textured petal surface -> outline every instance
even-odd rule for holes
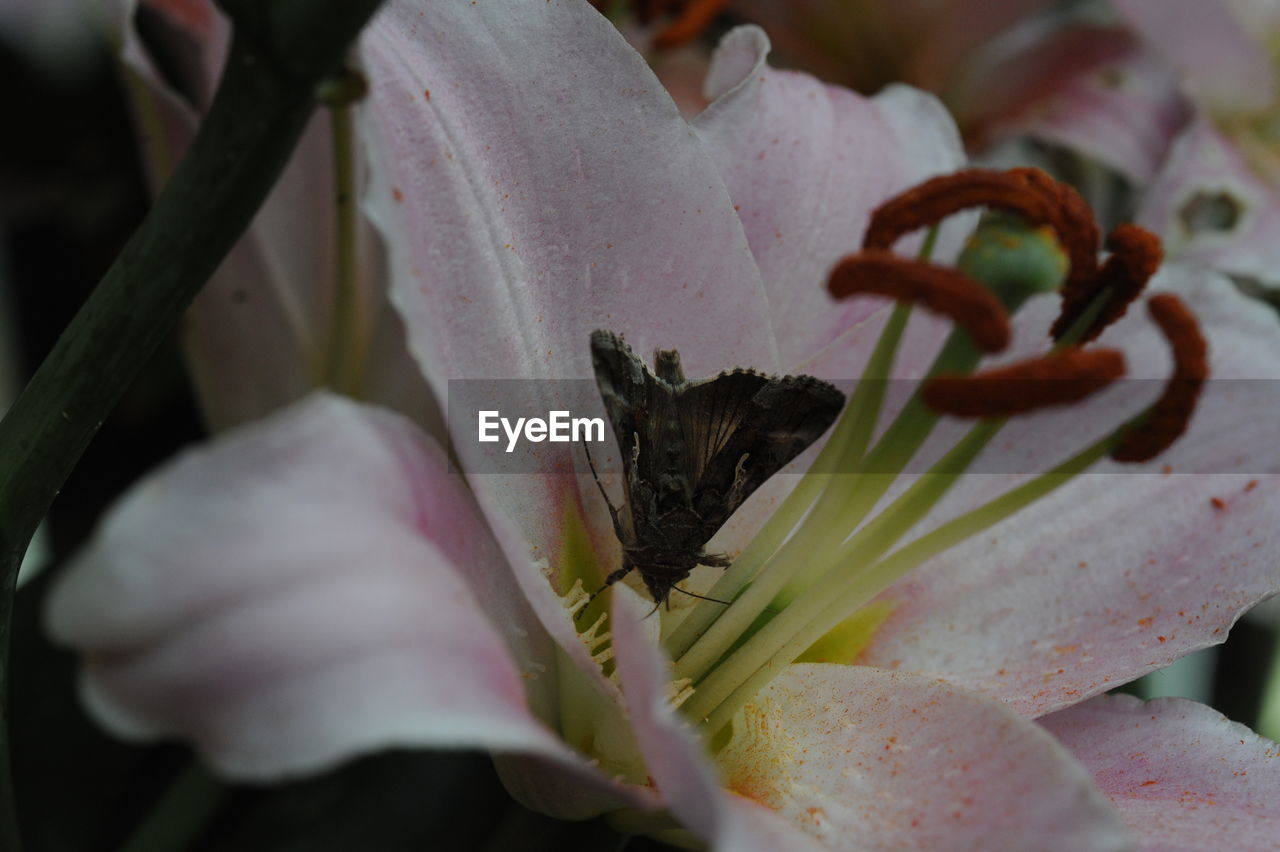
[[[841,257],[858,249],[871,210],[890,196],[935,174],[953,171],[965,162],[956,125],[936,98],[905,86],[894,86],[872,99],[823,83],[808,75],[768,68],[764,63],[770,45],[762,29],[744,26],[729,33],[717,49],[706,83],[706,94],[715,100],[693,125],[714,156],[742,222],[765,283],[783,370],[790,371],[875,310],[875,300],[833,301],[824,288],[830,270]],[[961,226],[945,230],[959,237]]]
[[[1148,182],[1156,172],[1174,138],[1190,118],[1191,107],[1178,85],[1178,76],[1161,57],[1135,43],[1133,37],[1110,28],[1075,28],[1060,32],[988,72],[975,85],[975,107],[984,106],[995,114],[985,119],[984,139],[1022,133],[1089,155],[1139,183]],[[992,84],[1008,103],[990,103],[987,93]]]
[[[1246,29],[1247,19],[1236,16],[1232,0],[1111,0],[1113,4],[1142,37],[1185,75],[1189,88],[1202,104],[1216,110],[1248,109],[1263,106],[1276,96],[1276,81],[1258,32]]]
[[[412,349],[435,385],[457,378],[591,378],[587,334],[599,326],[625,333],[638,353],[678,343],[689,375],[705,374],[739,362],[774,368],[763,287],[731,202],[713,164],[642,59],[586,2],[426,3],[404,0],[387,5],[361,40],[372,90],[365,131],[383,157],[375,163],[370,207],[393,244],[393,289],[409,328]]]
[[[1182,699],[1161,699],[1145,702],[1126,694],[1100,697],[1039,720],[1090,770],[1097,784],[1117,808],[1144,850],[1272,849],[1280,838],[1280,817],[1274,804],[1280,800],[1280,747],[1205,705]]]
[[[729,787],[778,811],[833,849],[938,850],[985,849],[1093,850],[1129,848],[1120,819],[1071,756],[1041,730],[998,703],[920,676],[856,666],[792,665],[736,716],[734,739],[718,756]]]
[[[1144,196],[1138,216],[1140,223],[1161,234],[1172,257],[1214,266],[1231,274],[1243,275],[1271,285],[1280,284],[1280,193],[1257,176],[1242,159],[1240,151],[1224,139],[1207,120],[1199,120],[1182,133]]]
[[[624,333],[634,349],[646,357],[656,346],[680,348],[688,376],[703,376],[740,364],[776,371],[776,351],[767,320],[768,302],[742,228],[714,164],[652,72],[609,23],[585,2],[426,3],[401,0],[386,6],[362,36],[362,50],[372,89],[363,129],[374,155],[368,208],[392,246],[392,296],[405,319],[412,351],[433,386],[443,397],[449,380],[591,378],[588,333],[601,327]],[[595,490],[589,479],[526,473],[472,476],[472,484],[525,588],[546,582],[532,563],[546,558],[554,567],[565,543],[564,518],[577,511],[579,487]],[[531,471],[570,474],[578,464],[556,445],[527,445]],[[525,383],[511,390],[534,412],[563,408],[558,387]],[[598,544],[613,536],[605,509],[592,493],[587,529]],[[473,432],[454,435],[456,451],[468,471],[483,470]]]
[[[189,367],[207,420],[214,429],[246,422],[298,398],[322,381],[333,346],[330,334],[336,277],[336,238],[330,117],[322,111],[312,120],[282,174],[249,228],[193,303],[182,329]],[[137,75],[145,86],[135,91],[135,110],[153,184],[160,187],[185,152],[215,89],[230,37],[230,23],[209,0],[113,0],[104,6],[130,72]],[[360,226],[361,264],[356,285],[370,343],[365,361],[362,395],[430,424],[434,404],[405,348],[403,326],[386,301],[385,250],[367,223]],[[154,61],[135,23],[141,13],[150,19],[150,42],[168,51],[165,64]]]
[[[618,667],[633,728],[652,780],[672,813],[689,829],[720,852],[749,852],[781,849],[804,850],[822,848],[777,814],[757,802],[722,789],[697,737],[670,705],[669,668],[638,620],[646,609],[636,596],[623,594],[614,596],[612,633]]]
[[[525,687],[550,649],[461,483],[447,474],[443,453],[404,419],[385,411],[318,395],[205,449],[191,451],[137,488],[119,505],[56,589],[48,616],[52,634],[89,655],[85,686],[90,704],[105,723],[122,734],[143,737],[178,735],[194,739],[215,766],[237,776],[267,777],[322,768],[353,754],[397,744],[492,748],[563,756],[566,751],[528,711]]]
[[[1275,419],[1275,373],[1280,370],[1280,331],[1273,311],[1243,296],[1228,281],[1204,272],[1172,268],[1158,279],[1159,287],[1185,296],[1208,334],[1213,375],[1188,433],[1163,456],[1144,466],[1102,465],[998,525],[922,565],[882,597],[895,608],[862,658],[868,664],[934,675],[1005,700],[1024,713],[1035,716],[1066,706],[1164,665],[1194,649],[1221,642],[1241,612],[1280,588],[1280,532],[1272,521],[1280,507],[1280,456],[1263,425]],[[1046,412],[1012,424],[977,463],[983,470],[1042,471],[1108,431],[1157,396],[1160,382],[1126,382],[1078,408]],[[1167,373],[1167,351],[1142,310],[1136,308],[1100,342],[1124,348],[1135,379],[1158,379]],[[1023,474],[969,476],[938,506],[933,518],[951,518],[1027,479]],[[1043,330],[1056,312],[1056,299],[1048,298],[1024,308],[1018,326]]]

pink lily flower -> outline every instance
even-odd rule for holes
[[[627,586],[614,587],[606,635],[578,623],[584,577],[597,579],[618,563],[618,544],[589,475],[454,475],[437,440],[391,409],[321,392],[229,433],[158,471],[121,502],[63,580],[48,614],[54,636],[86,653],[84,696],[101,721],[122,736],[189,738],[220,772],[259,780],[317,771],[360,753],[396,745],[490,749],[509,790],[532,808],[575,820],[604,813],[625,829],[721,849],[991,848],[1110,849],[1224,837],[1260,845],[1276,834],[1274,746],[1189,703],[1132,704],[1100,693],[1221,638],[1241,612],[1280,588],[1273,517],[1280,494],[1280,457],[1254,425],[1266,401],[1211,385],[1186,435],[1154,464],[1079,475],[1012,517],[942,551],[884,588],[866,585],[860,639],[836,642],[849,660],[787,664],[741,702],[692,711],[726,667],[685,679],[662,656],[697,609],[684,606],[642,620],[648,602]],[[426,383],[443,399],[453,378],[589,378],[588,333],[599,326],[621,331],[638,351],[678,346],[690,377],[736,366],[846,378],[870,359],[890,312],[861,300],[832,303],[822,287],[835,260],[856,248],[874,206],[908,186],[962,164],[957,132],[935,99],[901,87],[869,100],[763,64],[768,41],[752,27],[728,35],[705,83],[712,106],[688,124],[637,54],[585,3],[390,3],[362,37],[360,57],[371,91],[361,110],[361,137],[370,158],[366,210],[387,245],[388,290]],[[1197,312],[1218,379],[1274,378],[1280,355],[1274,317],[1220,277],[1170,268],[1152,286],[1179,296]],[[998,443],[1017,447],[1019,470],[1045,470],[1148,404],[1109,397],[1012,423]],[[1168,349],[1139,310],[1105,332],[1139,379],[1168,375]],[[797,481],[781,475],[758,494],[713,542],[713,550],[740,554]],[[925,534],[1027,478],[986,474],[957,482],[918,531]],[[890,376],[918,377],[938,346],[942,324],[929,319],[910,323]],[[1059,306],[1045,295],[1016,313],[1014,356],[1037,350]],[[721,713],[730,719],[728,742],[701,724]],[[800,572],[824,556],[818,547],[791,558]],[[943,449],[961,433],[948,425],[935,434]]]
[[[1280,72],[1273,46],[1280,31],[1280,5],[1237,0],[1154,2],[1147,0],[1110,0],[1111,16],[1103,21],[1042,23],[1038,40],[1005,62],[994,64],[974,88],[975,95],[1006,89],[998,77],[1040,76],[1039,70],[1056,69],[1032,95],[987,120],[983,138],[988,140],[1022,133],[1078,151],[1121,173],[1138,191],[1136,221],[1160,234],[1171,257],[1220,269],[1230,275],[1273,287],[1280,258],[1280,166],[1276,128],[1280,111]]]

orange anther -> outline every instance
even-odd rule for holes
[[[1051,406],[1077,402],[1099,391],[1124,374],[1126,361],[1119,350],[1070,347],[1043,356],[969,375],[941,376],[929,381],[922,390],[923,401],[929,406],[942,413],[969,418],[1004,418]]]
[[[830,292],[838,299],[863,294],[879,295],[920,304],[930,310],[944,315],[968,332],[978,348],[986,352],[999,352],[1007,346],[1011,335],[1007,313],[994,293],[956,270],[919,261],[900,258],[886,251],[864,251],[840,260],[832,272],[828,284]]]
[[[1111,457],[1120,462],[1142,462],[1152,459],[1170,446],[1186,429],[1194,410],[1203,385],[1209,374],[1207,343],[1192,312],[1177,295],[1164,293],[1152,297],[1148,302],[1149,313],[1164,334],[1173,352],[1174,370],[1160,398],[1155,402],[1145,423],[1125,436]]]

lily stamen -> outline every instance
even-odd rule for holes
[[[1150,414],[1142,425],[1130,431],[1111,455],[1114,460],[1124,462],[1141,462],[1150,460],[1164,451],[1186,430],[1203,385],[1208,376],[1207,343],[1191,311],[1181,299],[1171,294],[1159,294],[1148,300],[1148,311],[1169,342],[1174,355],[1174,371],[1161,396],[1150,409]]]
[[[902,302],[912,302],[951,319],[953,323],[968,332],[979,349],[990,354],[1001,351],[1008,346],[1011,335],[1007,312],[993,292],[957,270],[925,262],[901,258],[881,250],[868,250],[845,258],[836,265],[829,277],[828,288],[832,295],[841,299],[864,294],[890,297]]]
[[[1118,318],[1155,272],[1161,257],[1158,240],[1136,225],[1117,228],[1107,240],[1111,255],[1100,267],[1095,255],[1097,228],[1078,196],[1038,172],[993,173],[974,171],[929,182],[886,203],[875,214],[861,253],[842,260],[833,271],[829,289],[838,296],[872,293],[898,299],[899,307],[915,301],[957,320],[957,328],[917,394],[848,477],[823,476],[823,489],[809,514],[764,564],[723,614],[677,644],[676,675],[693,679],[695,692],[682,709],[713,738],[758,689],[820,639],[853,618],[878,595],[921,562],[999,522],[1067,482],[1109,454],[1142,461],[1165,449],[1184,428],[1207,369],[1204,346],[1193,317],[1174,296],[1151,299],[1151,313],[1175,349],[1176,374],[1157,403],[1042,475],[900,547],[898,543],[928,515],[1003,428],[1004,419],[1048,406],[1079,402],[1125,374],[1125,357],[1116,349],[1085,349],[1079,344]],[[1039,357],[971,374],[982,350],[1008,341],[978,340],[991,316],[1001,319],[1036,292],[1044,292],[1045,266],[1014,264],[1002,270],[1000,256],[1032,244],[1075,257],[1056,268],[1072,310],[1058,321],[1065,326],[1053,351]],[[894,257],[886,250],[900,235],[973,203],[1031,213],[1026,224],[987,219],[985,246],[970,245],[960,263],[964,272]],[[932,431],[939,413],[983,419],[896,499],[868,520],[871,511]],[[985,298],[973,298],[972,287],[989,287]]]
[[[1087,350],[1077,347],[1066,347],[1039,357],[969,375],[939,376],[927,382],[921,391],[925,403],[938,412],[962,418],[1005,418],[1030,412],[1041,408],[1078,402],[1098,392],[1125,374],[1124,354],[1114,349]]]
[[[977,207],[988,207],[1016,214],[1032,226],[1051,225],[1057,220],[1051,200],[1031,186],[1024,178],[1012,173],[982,169],[968,169],[953,174],[936,177],[908,190],[884,203],[873,212],[863,242],[863,249],[890,250],[899,238],[922,227],[934,224],[955,213]]]
[[[1097,338],[1104,329],[1122,317],[1158,269],[1163,258],[1163,251],[1159,239],[1149,231],[1136,225],[1128,224],[1116,227],[1108,236],[1107,247],[1112,253],[1095,277],[1086,281],[1068,281],[1062,292],[1063,302],[1061,310],[1051,329],[1051,336],[1056,340],[1063,339],[1099,294],[1106,294],[1106,306],[1074,342],[1085,343]]]

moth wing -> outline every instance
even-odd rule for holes
[[[595,378],[623,458],[624,465],[629,465],[636,441],[635,437],[642,428],[650,394],[651,375],[643,362],[620,337],[609,331],[597,330],[592,333],[590,344]]]
[[[656,380],[643,362],[619,336],[607,330],[597,330],[591,333],[590,344],[593,367],[597,385],[617,441],[623,467],[626,496],[621,513],[626,537],[635,538],[635,482],[640,473],[636,469],[638,454],[648,427],[648,411]]]
[[[690,477],[694,485],[694,504],[712,535],[759,486],[818,439],[833,423],[844,404],[844,395],[830,384],[808,376],[769,377],[747,370],[736,370],[684,387],[678,396],[681,419],[689,449]]]

